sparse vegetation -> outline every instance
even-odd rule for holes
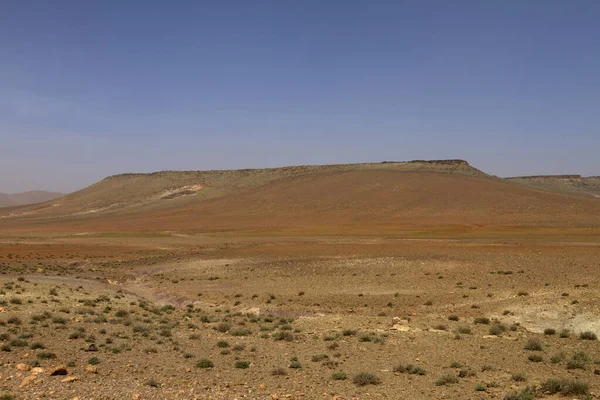
[[[443,386],[451,384],[454,384],[458,382],[458,377],[454,375],[446,374],[448,375],[443,375],[440,377],[434,382],[435,386]]]
[[[541,341],[537,338],[530,338],[526,343],[524,347],[525,350],[536,351],[542,351],[543,347]]]
[[[375,385],[379,384],[381,382],[380,378],[376,375],[368,372],[363,372],[356,374],[353,378],[353,383],[358,386]]]

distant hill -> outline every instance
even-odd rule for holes
[[[527,176],[506,178],[507,181],[526,185],[549,191],[559,192],[567,194],[580,195],[591,197],[600,197],[600,176],[596,176],[584,177],[580,175],[540,175],[538,176]]]
[[[26,192],[11,194],[0,193],[0,207],[6,207],[39,203],[56,199],[64,196],[64,193],[45,191],[30,191]]]
[[[44,231],[79,232],[148,232],[167,231],[190,232],[241,231],[277,231],[340,234],[348,232],[381,232],[386,229],[434,229],[452,226],[461,226],[471,229],[482,227],[526,227],[595,229],[600,227],[600,199],[569,193],[556,193],[542,188],[489,175],[460,160],[419,161],[393,162],[217,171],[167,171],[145,174],[125,174],[112,176],[84,189],[51,202],[25,206],[0,209],[0,229],[24,232]]]

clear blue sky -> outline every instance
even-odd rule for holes
[[[347,1],[307,0],[239,1],[61,1],[9,0],[0,2],[0,193],[35,189],[73,191],[111,174],[172,169],[216,169],[414,159],[463,158],[486,172],[502,176],[533,174],[577,173],[600,176],[600,0]]]

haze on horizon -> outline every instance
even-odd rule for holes
[[[600,175],[600,78],[600,52],[596,44],[600,34],[600,2],[589,0],[570,2],[554,0],[488,2],[470,1],[381,2],[335,1],[284,2],[280,1],[202,3],[189,1],[162,3],[111,0],[103,2],[58,1],[50,3],[5,2],[0,5],[0,171],[0,192],[10,193],[31,190],[75,191],[112,174],[130,172],[254,168],[295,165],[461,158],[487,173],[503,176],[546,174]]]

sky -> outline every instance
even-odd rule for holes
[[[354,1],[350,0],[130,1],[61,1],[9,0],[0,2],[0,192],[9,193],[36,189],[69,192],[89,185],[109,175],[128,172],[253,168],[293,165],[459,158],[488,173],[500,176],[543,174],[600,175],[600,2],[596,0],[474,0]]]

